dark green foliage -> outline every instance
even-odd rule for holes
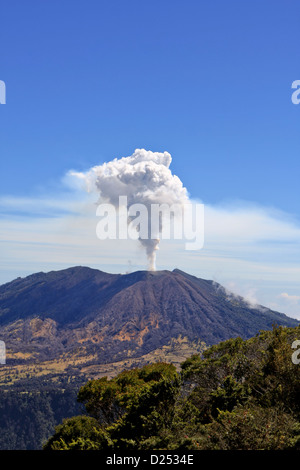
[[[207,433],[201,444],[202,448],[222,450],[279,450],[295,448],[299,442],[300,430],[299,424],[294,417],[286,413],[279,407],[266,408],[252,404],[247,406],[237,406],[231,411],[221,411],[216,419],[206,426]]]
[[[55,435],[52,437],[44,447],[45,450],[49,449],[54,450],[99,450],[108,449],[112,444],[110,439],[108,433],[103,430],[96,419],[88,416],[79,416],[65,419],[61,425],[57,426]]]
[[[238,383],[232,376],[227,376],[224,380],[222,384],[215,390],[210,393],[208,402],[211,409],[211,414],[214,418],[218,417],[220,411],[231,411],[238,405],[245,403],[247,399],[250,394],[250,388],[246,387],[242,384]]]
[[[36,392],[0,391],[0,449],[9,450],[30,450],[41,449],[44,444],[54,431],[55,426],[66,416],[71,416],[79,412],[79,407],[76,401],[77,390],[58,390],[48,391]]]
[[[89,382],[79,390],[78,400],[85,405],[89,418],[78,417],[61,424],[48,442],[46,449],[96,448],[101,449],[153,449],[262,450],[300,449],[300,365],[292,364],[292,341],[300,337],[300,328],[275,327],[272,331],[264,332],[246,341],[239,338],[228,340],[212,347],[203,353],[203,357],[194,356],[183,362],[180,375],[171,364],[157,364],[123,372],[111,380],[105,378]]]
[[[113,441],[120,448],[129,448],[137,446],[137,441],[141,443],[158,434],[171,424],[174,413],[176,399],[180,390],[180,381],[174,365],[159,363],[140,368],[122,372],[116,378],[109,380],[105,378],[89,382],[79,391],[78,400],[84,404],[88,413],[95,418],[108,430]]]

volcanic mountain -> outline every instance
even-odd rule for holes
[[[89,357],[92,364],[109,363],[123,360],[128,357],[137,358],[170,344],[173,339],[184,338],[191,342],[211,345],[230,338],[239,336],[245,339],[253,336],[261,330],[271,329],[274,324],[286,326],[296,326],[300,322],[285,315],[260,306],[250,306],[245,299],[228,293],[222,286],[210,280],[201,279],[178,270],[153,272],[141,271],[125,274],[111,274],[86,267],[73,267],[68,269],[43,273],[37,273],[24,278],[19,278],[0,287],[0,339],[5,341],[8,353],[8,364],[14,364],[47,361],[69,356],[80,361],[80,356]]]

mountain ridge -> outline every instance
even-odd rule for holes
[[[150,313],[159,315],[160,321],[172,329],[177,321],[185,329],[184,324],[194,318],[197,325],[195,336],[200,336],[212,343],[228,337],[208,328],[212,322],[222,330],[226,321],[231,333],[248,337],[256,333],[250,324],[254,322],[262,329],[271,327],[273,321],[288,326],[295,326],[299,322],[284,314],[261,306],[249,308],[247,301],[240,296],[229,294],[221,285],[209,280],[202,279],[179,270],[145,271],[141,270],[126,274],[111,274],[95,269],[82,266],[77,266],[63,270],[37,273],[10,282],[0,286],[0,323],[2,327],[14,321],[35,318],[54,320],[60,328],[68,326],[72,329],[78,326],[84,326],[95,320],[102,329],[112,324],[112,315],[120,327],[123,320],[130,321],[134,318],[147,318]],[[237,317],[242,321],[242,325],[238,326]],[[188,328],[191,336],[193,328]],[[241,315],[236,315],[239,308]]]
[[[278,312],[262,307],[252,308],[242,297],[230,295],[221,285],[213,281],[202,279],[179,270],[146,271],[142,270],[124,274],[113,274],[83,266],[75,266],[64,270],[35,273],[0,286],[0,340],[5,340],[7,355],[7,364],[0,369],[0,384],[24,384],[28,380],[35,380],[42,377],[58,383],[62,380],[86,380],[106,375],[112,376],[121,370],[159,360],[173,363],[178,366],[188,357],[202,352],[207,347],[233,337],[249,338],[264,330],[270,330],[274,324],[291,327],[299,325],[298,321]]]

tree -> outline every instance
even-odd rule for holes
[[[44,446],[44,450],[101,450],[108,449],[112,444],[108,434],[101,427],[96,419],[88,416],[79,416],[71,418],[65,419],[62,424],[56,427],[55,433]]]
[[[62,448],[67,450],[79,447],[83,449],[90,448],[105,449],[112,445],[116,448],[143,448],[148,446],[147,442],[155,436],[156,441],[163,440],[164,430],[171,426],[174,415],[174,408],[180,389],[180,379],[175,367],[170,364],[157,363],[143,367],[121,372],[118,376],[109,380],[105,377],[97,380],[90,381],[79,390],[78,401],[84,404],[88,415],[87,417],[78,417],[67,420],[55,429],[55,433],[46,445],[44,449],[53,449]]]

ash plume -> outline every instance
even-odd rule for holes
[[[119,203],[119,196],[127,196],[128,206],[135,204],[142,204],[147,207],[149,214],[152,204],[182,205],[188,202],[188,194],[181,181],[175,174],[174,176],[169,168],[172,160],[171,155],[167,152],[154,152],[143,149],[136,149],[134,153],[130,156],[114,159],[101,165],[93,167],[85,173],[70,172],[72,176],[75,176],[83,180],[87,191],[96,191],[99,195],[99,202],[107,202],[113,205],[117,208]],[[156,270],[156,253],[158,249],[159,241],[159,233],[156,238],[139,238],[140,242],[145,249],[148,260],[148,270]]]

